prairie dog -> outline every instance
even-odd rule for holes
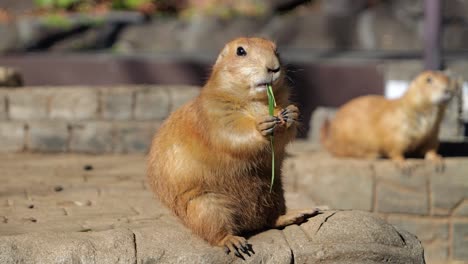
[[[442,164],[442,158],[437,153],[439,128],[447,103],[452,98],[455,89],[448,77],[441,72],[431,71],[425,71],[418,75],[411,83],[407,91],[401,98],[390,100],[380,96],[367,96],[359,97],[350,101],[341,107],[332,121],[326,121],[322,127],[321,134],[321,141],[327,150],[336,156],[347,157],[367,158],[388,157],[394,161],[401,167],[406,167],[404,154],[416,154],[423,155],[427,159]]]
[[[286,144],[295,137],[299,112],[297,107],[288,103],[288,87],[284,81],[285,72],[278,57],[275,44],[267,40],[259,38],[238,38],[226,44],[217,59],[209,79],[201,91],[200,95],[180,108],[168,117],[153,139],[148,159],[148,179],[156,196],[177,215],[188,228],[211,244],[220,246],[240,257],[248,253],[250,246],[242,235],[247,232],[301,223],[318,212],[314,209],[286,212],[281,179],[281,168]],[[271,151],[269,137],[273,132],[276,169],[276,178],[270,193],[271,169]],[[266,87],[271,84],[276,98],[277,106],[273,117],[268,114],[268,101]]]

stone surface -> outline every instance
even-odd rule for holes
[[[421,60],[406,60],[402,61],[398,60],[387,60],[379,66],[384,74],[384,81],[395,80],[403,80],[410,81],[422,71],[424,70]]]
[[[64,88],[52,88],[50,92],[52,93],[50,101],[50,118],[53,119],[78,120],[95,119],[97,115],[98,105],[98,100],[97,89],[90,87],[68,87]]]
[[[101,114],[104,119],[119,120],[128,120],[132,118],[132,114],[134,101],[134,89],[130,89],[127,87],[110,87],[112,88],[101,89]]]
[[[430,177],[430,188],[432,195],[431,204],[434,214],[441,215],[449,215],[453,213],[461,215],[468,216],[468,211],[466,208],[466,200],[468,200],[468,174],[466,173],[468,170],[468,164],[465,162],[461,162],[461,159],[452,159],[446,161],[446,170],[441,174],[432,174]]]
[[[453,225],[453,255],[455,259],[463,260],[468,261],[468,222],[455,222]]]
[[[386,219],[390,224],[394,225],[410,232],[418,237],[421,241],[425,251],[426,258],[435,261],[442,261],[448,259],[448,254],[450,245],[449,241],[449,224],[447,220],[442,219],[442,220],[418,217],[410,217],[398,215],[390,216]]]
[[[88,155],[45,155],[21,154],[21,155],[0,155],[0,166],[2,170],[0,177],[0,262],[49,263],[53,262],[108,263],[258,263],[380,263],[385,260],[394,263],[423,263],[423,249],[415,237],[388,224],[371,214],[357,211],[325,211],[300,226],[290,226],[282,230],[267,230],[248,238],[256,253],[244,261],[231,255],[225,255],[221,248],[211,246],[194,235],[154,199],[144,183],[145,158],[141,155],[107,155],[102,156]]]
[[[397,213],[424,214],[429,214],[429,203],[427,189],[427,184],[428,180],[426,176],[428,174],[428,170],[436,171],[430,166],[421,166],[415,161],[408,161],[414,167],[410,175],[404,173],[391,162],[375,162],[374,167],[377,183],[377,203],[376,208],[378,212],[385,213]]]
[[[27,120],[46,119],[48,116],[48,106],[50,98],[50,92],[45,90],[41,89],[22,88],[14,90],[8,93],[9,109],[9,115],[11,119],[16,120]]]
[[[420,10],[414,11],[413,8],[403,8],[396,10],[394,2],[410,2],[411,5],[418,1],[395,1],[391,4],[387,3],[375,6],[366,10],[358,18],[358,32],[360,39],[360,43],[365,49],[372,50],[406,51],[411,50],[422,50],[422,22]]]
[[[136,93],[136,97],[135,110],[134,115],[137,120],[162,120],[168,115],[170,106],[169,99],[169,94],[166,87],[157,86],[159,87],[147,87],[139,89]]]
[[[286,179],[284,189],[303,193],[319,205],[327,205],[332,209],[347,209],[372,210],[373,204],[373,173],[370,167],[370,163],[365,161],[351,160],[347,160],[347,162],[341,162],[322,153],[310,153],[312,154],[298,156],[285,162],[283,170],[284,174],[288,177],[294,177],[293,181]],[[347,199],[342,199],[342,197],[347,197]],[[340,166],[336,166],[339,162]]]
[[[113,148],[113,138],[114,136],[112,123],[103,121],[97,121],[95,122],[78,123],[72,125],[70,145],[70,150],[75,152],[100,153],[112,152]]]
[[[394,263],[424,263],[424,258],[421,244],[414,235],[389,225],[384,221],[375,217],[369,213],[357,211],[327,211],[311,219],[300,227],[305,233],[313,246],[305,252],[307,263],[314,263],[330,261],[334,263],[381,263],[387,261]],[[285,230],[285,235],[294,251],[297,246],[294,243],[295,236],[289,234]]]
[[[63,122],[51,121],[38,121],[34,122],[29,122],[28,127],[28,133],[27,146],[28,150],[44,152],[63,152],[67,151],[68,147],[69,132],[67,123]]]
[[[151,121],[147,122],[135,121],[129,121],[125,122],[115,123],[116,144],[114,146],[114,152],[121,153],[146,153],[148,150],[151,143],[152,139],[158,128],[160,124],[159,122]]]
[[[135,263],[135,250],[132,232],[128,230],[108,230],[110,231],[86,233],[60,233],[48,232],[34,233],[16,236],[8,236],[0,237],[0,262],[3,263],[109,263]]]
[[[24,123],[18,122],[8,122],[0,121],[0,152],[19,152],[24,149],[25,141],[25,127]]]

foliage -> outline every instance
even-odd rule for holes
[[[131,10],[137,10],[141,7],[149,4],[153,4],[157,2],[161,2],[162,0],[156,1],[158,0],[34,0],[36,5],[41,9],[50,10],[70,10],[72,11],[89,9],[93,7],[100,6],[104,6],[109,8]]]
[[[139,7],[150,3],[154,1],[150,0],[115,0],[113,1],[112,2],[112,6],[117,9],[136,9]]]

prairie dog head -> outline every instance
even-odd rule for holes
[[[268,40],[260,38],[238,38],[228,43],[227,43],[219,55],[213,68],[212,76],[216,76],[218,83],[226,84],[220,89],[235,89],[235,91],[254,98],[262,97],[266,97],[266,86],[271,83],[274,91],[283,82],[284,74],[278,55],[276,45],[272,42]]]
[[[455,92],[455,88],[454,85],[451,85],[450,78],[442,72],[434,71],[424,71],[415,78],[411,84],[407,94],[413,102],[423,105],[442,105],[447,103],[453,96]]]

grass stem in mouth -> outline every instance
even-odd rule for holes
[[[271,84],[267,84],[267,91],[269,110],[269,114],[274,117],[274,110],[276,106],[276,103]],[[271,192],[273,187],[275,176],[275,161],[274,142],[274,137],[272,134],[270,137],[270,144],[272,156],[272,167],[270,188],[270,192]]]

